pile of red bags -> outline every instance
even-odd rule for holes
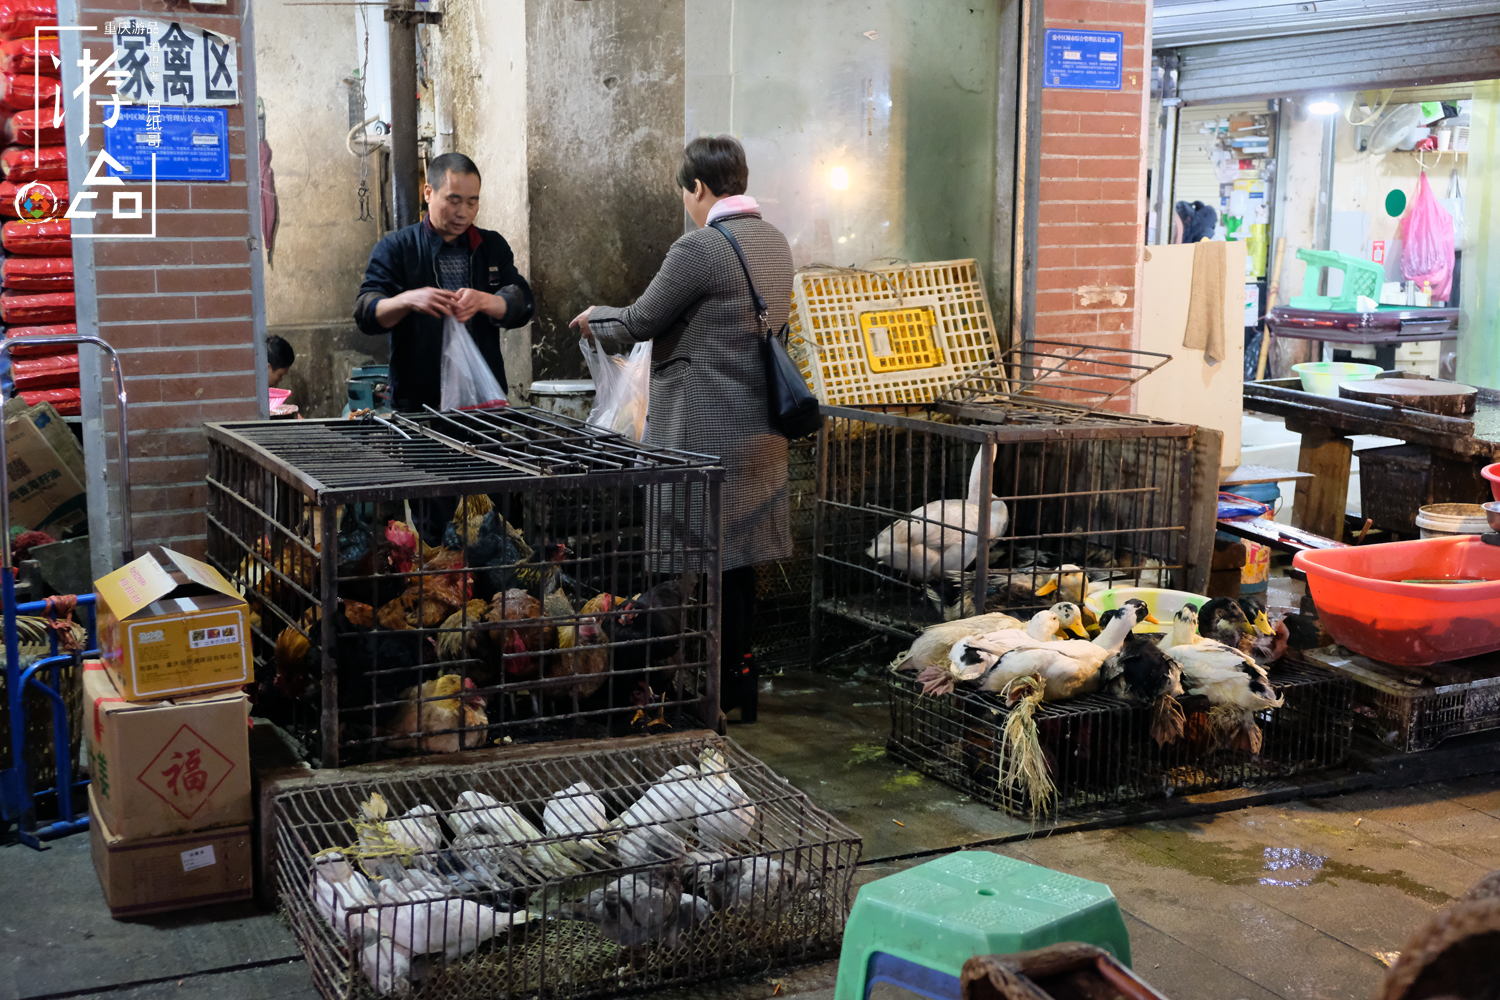
[[[0,264],[0,320],[7,338],[74,334],[76,330],[70,223],[61,218],[69,203],[64,128],[54,123],[54,97],[61,87],[59,69],[52,58],[60,53],[56,34],[36,38],[35,28],[57,24],[57,0],[0,0],[0,145],[0,219],[0,242],[5,252]],[[66,416],[80,413],[77,345],[39,345],[12,349],[12,374],[18,394],[31,404],[48,401]]]

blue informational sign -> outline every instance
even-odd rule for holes
[[[1061,89],[1118,90],[1122,89],[1123,32],[1064,29],[1050,29],[1045,32],[1044,59],[1044,87]]]
[[[118,121],[105,129],[105,148],[110,155],[127,168],[125,172],[110,171],[111,175],[126,178],[135,183],[149,182],[152,175],[152,153],[156,155],[155,177],[160,181],[229,181],[229,158],[226,110],[221,108],[189,107],[162,105],[149,107],[149,113],[160,116],[159,128],[147,129],[148,106],[121,106]],[[103,109],[106,123],[112,112],[107,106]]]

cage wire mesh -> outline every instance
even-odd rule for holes
[[[1335,766],[1346,758],[1353,735],[1352,684],[1335,672],[1303,664],[1283,663],[1273,670],[1270,682],[1285,699],[1282,706],[1255,714],[1263,737],[1259,753],[1229,747],[1215,736],[1207,699],[1197,695],[1178,698],[1186,719],[1182,737],[1163,746],[1150,737],[1152,707],[1097,692],[1040,706],[1034,717],[1049,776],[1056,787],[1055,810],[1059,813],[1106,809],[1139,801],[1257,784]],[[893,720],[888,752],[919,770],[979,800],[1017,816],[1032,816],[1033,801],[1021,786],[1002,781],[1008,750],[1002,731],[1011,708],[1001,696],[965,687],[945,696],[925,696],[914,677],[893,672],[886,676]]]
[[[45,693],[30,686],[22,694],[24,719],[23,750],[26,790],[32,798],[36,819],[52,819],[60,814],[55,789],[57,776],[53,703]],[[83,754],[81,659],[76,656],[43,671],[38,678],[59,692],[66,706],[70,741],[71,779],[77,781],[87,778],[88,763]],[[40,658],[56,656],[66,651],[51,625],[57,617],[17,616],[20,661],[17,675]],[[7,671],[0,669],[0,771],[14,767]],[[91,634],[95,611],[90,605],[73,610],[76,619],[69,628],[72,641],[81,649]],[[74,808],[84,808],[80,800]]]
[[[967,407],[961,412],[938,406],[904,414],[826,407],[820,436],[815,575],[819,611],[906,639],[932,623],[990,611],[1032,612],[1063,599],[1081,604],[1087,590],[1104,586],[1173,587],[1185,563],[1193,426],[1101,414],[1060,424],[1036,421],[1028,411],[1019,422],[1004,423],[1016,413],[1004,407]],[[971,498],[969,483],[977,477],[991,486]],[[990,498],[988,517],[980,516],[986,491]]]
[[[1376,738],[1395,749],[1406,753],[1431,749],[1449,737],[1500,728],[1500,659],[1485,656],[1444,666],[1439,677],[1372,660],[1337,647],[1307,651],[1304,655],[1317,664],[1349,676],[1354,684],[1354,712]]]
[[[861,839],[733,742],[702,731],[597,743],[517,748],[462,764],[410,761],[352,780],[288,791],[275,799],[277,889],[320,994],[327,999],[391,995],[440,998],[492,996],[581,997],[647,990],[827,956],[839,947],[861,848]],[[377,825],[364,817],[383,808],[388,819]]]
[[[209,561],[244,590],[249,603],[256,668],[256,711],[286,727],[323,766],[489,745],[717,725],[720,488],[723,473],[709,457],[652,448],[543,410],[509,409],[364,419],[210,425]]]

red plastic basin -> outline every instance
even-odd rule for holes
[[[1500,547],[1483,544],[1479,536],[1458,536],[1297,553],[1293,566],[1306,572],[1310,591],[1325,627],[1340,644],[1367,657],[1395,665],[1421,666],[1500,650]],[[1484,579],[1483,583],[1446,585],[1401,583],[1409,579]]]
[[[1500,502],[1500,463],[1495,463],[1482,468],[1481,473],[1484,478],[1489,481],[1493,499]]]

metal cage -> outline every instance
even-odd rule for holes
[[[711,458],[649,447],[543,410],[511,409],[343,420],[210,424],[208,559],[243,590],[250,604],[258,712],[284,725],[324,767],[417,752],[443,752],[491,744],[718,726],[720,470]]]
[[[1150,736],[1152,707],[1104,694],[1090,694],[1041,705],[1034,718],[1050,776],[1056,787],[1056,812],[1100,810],[1149,799],[1251,785],[1338,765],[1349,752],[1353,725],[1352,684],[1335,672],[1298,664],[1282,664],[1271,674],[1271,682],[1285,699],[1283,706],[1256,714],[1264,741],[1258,754],[1216,746],[1208,719],[1210,705],[1202,695],[1179,698],[1186,718],[1182,737],[1161,747]],[[1011,709],[1001,697],[966,687],[944,697],[925,696],[914,677],[893,672],[887,675],[893,726],[887,749],[913,767],[981,801],[1017,816],[1031,816],[1033,803],[1021,787],[1000,781],[1006,759],[1003,727]]]
[[[276,798],[276,885],[319,994],[328,999],[388,995],[445,998],[468,996],[584,997],[650,990],[836,954],[849,908],[862,841],[731,741],[698,731],[612,742],[515,748],[465,763],[407,762],[365,777],[283,793]],[[439,885],[418,910],[375,881],[377,902],[334,907],[329,881],[334,851],[374,875]],[[648,796],[671,803],[670,793],[689,790],[706,768],[741,791],[732,804],[694,797],[682,822],[642,823],[639,804]],[[437,832],[419,851],[381,850],[381,831],[361,819],[373,793],[389,808],[388,831],[415,807]],[[403,930],[422,914],[440,946],[416,944],[400,955],[393,945],[423,941],[422,933]],[[510,834],[489,835],[491,807],[509,816]],[[572,815],[591,819],[561,834],[557,817],[569,802]],[[640,857],[642,843],[653,845],[650,859]]]
[[[1080,603],[1087,584],[1173,587],[1185,565],[1194,427],[1127,415],[1066,413],[1062,415],[975,403],[949,403],[901,414],[825,406],[819,445],[815,586],[819,610],[906,639],[934,622],[990,611],[1036,611],[1062,598],[1034,594],[1060,575],[1062,597]],[[922,573],[916,559],[878,558],[877,543],[899,529],[924,538],[928,547],[967,548],[968,562],[940,574]],[[975,462],[1007,521],[999,535],[991,538],[990,523],[944,512],[962,509]]]

